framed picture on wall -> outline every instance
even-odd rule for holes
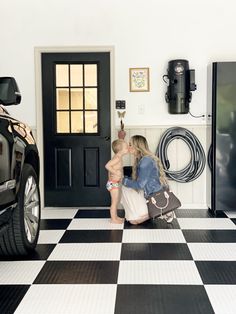
[[[129,71],[129,78],[130,88],[130,92],[148,92],[149,90],[149,68],[130,68]]]

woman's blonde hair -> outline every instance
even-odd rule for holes
[[[133,180],[137,180],[137,166],[142,157],[147,156],[149,156],[155,160],[159,169],[160,177],[160,183],[163,185],[168,185],[168,183],[164,170],[163,166],[159,158],[152,153],[149,148],[147,141],[145,137],[140,135],[135,135],[131,137],[130,141],[133,147],[136,151],[136,155],[134,157],[134,163],[132,169],[132,176]]]

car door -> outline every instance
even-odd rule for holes
[[[15,199],[15,197],[13,189],[16,183],[13,178],[13,174],[11,170],[12,162],[12,156],[14,144],[14,140],[10,120],[0,105],[0,214],[7,207],[13,203]]]

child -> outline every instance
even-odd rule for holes
[[[106,186],[107,190],[110,192],[111,198],[111,204],[110,211],[111,219],[111,223],[123,223],[123,219],[117,216],[117,206],[119,201],[121,181],[123,177],[123,164],[122,159],[123,155],[127,154],[128,152],[128,145],[125,141],[121,139],[118,139],[112,142],[112,149],[115,154],[111,160],[105,165],[105,167],[108,171],[108,180]]]

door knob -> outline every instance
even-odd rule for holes
[[[105,141],[109,141],[110,140],[110,136],[106,136],[104,137]]]

